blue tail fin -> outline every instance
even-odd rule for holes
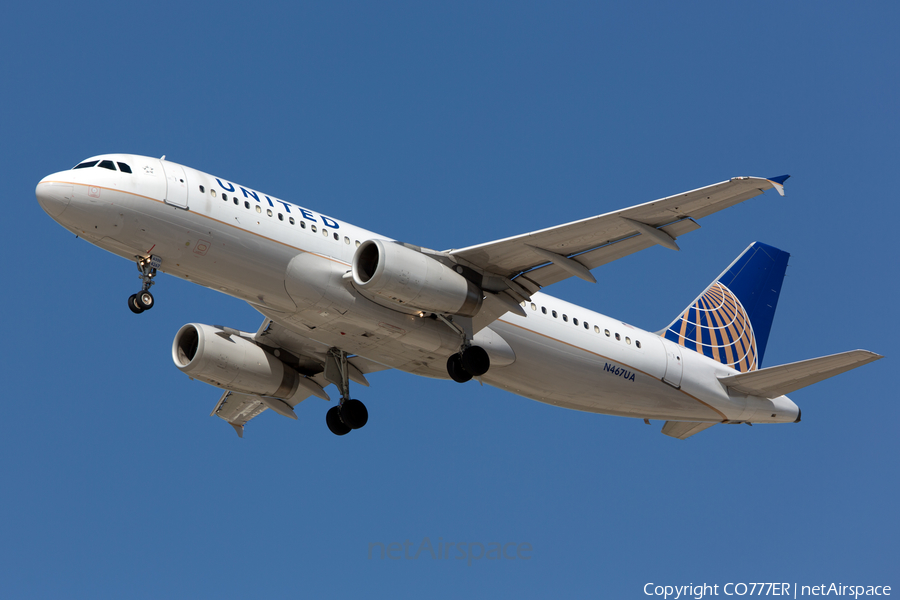
[[[664,337],[684,347],[701,353],[741,372],[753,371],[761,366],[789,257],[789,253],[755,241],[664,331]]]

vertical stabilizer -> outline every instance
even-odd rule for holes
[[[753,371],[761,366],[789,257],[789,253],[755,241],[689,306],[669,326],[662,334],[665,338],[743,372]]]

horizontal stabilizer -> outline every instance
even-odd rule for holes
[[[769,398],[775,398],[786,394],[855,368],[882,358],[882,356],[866,350],[856,350],[762,369],[719,378],[720,383],[737,393]]]
[[[683,440],[716,424],[715,422],[691,422],[667,421],[660,432],[668,436]]]

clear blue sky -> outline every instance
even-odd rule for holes
[[[3,233],[3,430],[0,436],[0,595],[12,598],[584,597],[643,598],[644,583],[674,584],[778,581],[899,586],[897,326],[898,7],[890,2],[628,3],[315,3],[100,3],[15,3],[5,8],[0,69],[0,160],[6,191]],[[155,310],[135,317],[124,302],[139,286],[135,266],[71,236],[42,212],[33,195],[38,179],[105,151],[166,157],[415,244],[440,249],[470,245],[624,207],[742,175],[791,175],[785,199],[772,192],[701,221],[702,229],[679,240],[681,253],[655,248],[594,271],[600,283],[563,282],[546,291],[649,330],[661,329],[754,239],[793,254],[765,357],[768,366],[861,347],[881,353],[886,359],[791,395],[804,411],[801,425],[715,427],[682,443],[639,421],[561,410],[489,388],[384,372],[355,392],[370,408],[367,428],[338,439],[324,427],[325,403],[312,397],[299,406],[297,423],[268,413],[249,424],[243,441],[210,412],[220,393],[181,374],[170,361],[171,340],[182,323],[201,322],[254,330],[262,318],[242,302],[164,275],[158,279]],[[530,543],[530,560],[369,559],[370,544],[420,543]]]

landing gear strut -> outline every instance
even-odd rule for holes
[[[128,307],[133,313],[138,314],[150,309],[154,306],[154,298],[149,289],[155,283],[153,280],[161,263],[161,259],[157,255],[153,255],[149,258],[137,256],[136,261],[137,267],[141,274],[139,277],[142,281],[142,288],[140,292],[131,295],[128,300]]]
[[[360,429],[368,422],[368,412],[365,406],[361,401],[350,398],[349,387],[349,377],[350,369],[347,353],[337,348],[330,348],[325,367],[325,378],[337,386],[341,394],[341,400],[338,406],[331,407],[326,414],[326,424],[331,432],[339,436],[345,435],[353,429]]]

